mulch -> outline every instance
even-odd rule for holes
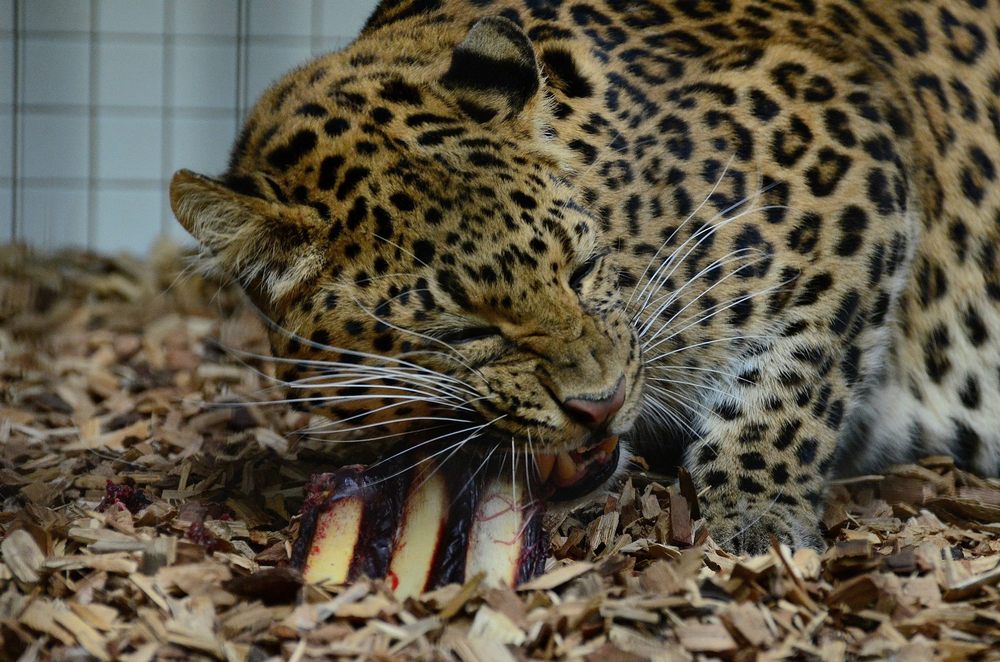
[[[516,589],[484,587],[476,577],[399,603],[379,580],[338,587],[307,586],[288,561],[305,484],[311,473],[331,467],[321,445],[301,435],[309,415],[262,402],[276,397],[263,326],[235,291],[186,271],[182,252],[164,245],[146,260],[72,253],[38,257],[16,247],[0,247],[0,660],[207,660],[412,659],[453,660],[583,659],[596,661],[719,659],[1000,659],[1000,480],[975,478],[941,457],[838,483],[831,491],[825,520],[829,549],[823,554],[776,545],[767,556],[733,557],[717,547],[698,516],[696,496],[665,478],[640,471],[617,493],[550,520],[551,554],[546,574]]]

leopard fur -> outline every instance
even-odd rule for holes
[[[652,460],[667,455],[660,442],[676,439],[707,502],[703,508],[715,538],[735,551],[760,552],[773,536],[796,546],[822,547],[821,510],[827,481],[837,471],[865,471],[932,452],[953,455],[960,466],[995,476],[1000,470],[1000,4],[995,0],[780,0],[384,0],[350,47],[311,61],[278,81],[256,104],[233,150],[229,169],[217,179],[180,171],[170,187],[174,213],[205,249],[206,262],[237,279],[274,323],[271,342],[285,381],[328,417],[380,435],[359,447],[384,453],[454,420],[478,449],[555,450],[577,449],[599,434],[620,433]],[[604,401],[622,384],[621,408],[597,425],[566,404]]]

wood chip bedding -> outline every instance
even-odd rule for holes
[[[639,471],[619,492],[564,515],[548,517],[552,550],[546,573],[515,590],[485,587],[477,577],[399,602],[378,580],[324,588],[306,584],[288,562],[304,486],[311,473],[335,468],[324,462],[322,445],[299,433],[310,422],[307,414],[260,402],[282,396],[272,389],[265,334],[255,314],[234,291],[185,272],[182,252],[163,246],[145,261],[70,253],[41,258],[7,246],[0,256],[0,660],[242,660],[379,659],[481,660],[570,659],[611,661],[722,659],[1000,659],[1000,481],[971,476],[940,457],[834,485],[825,515],[829,549],[823,554],[776,545],[766,557],[735,558],[720,550],[698,518],[697,496],[670,480]]]

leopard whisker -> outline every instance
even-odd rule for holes
[[[771,340],[771,336],[756,334],[750,334],[746,335],[739,335],[729,336],[703,341],[690,345],[686,345],[660,354],[648,360],[648,364],[675,354],[704,346],[718,343],[739,341],[740,340]]]
[[[414,431],[408,430],[367,437],[338,440],[332,440],[327,438],[320,432],[313,434],[308,426],[298,431],[297,434],[302,438],[329,443],[343,444],[360,443],[369,443],[375,441],[380,441],[391,438],[412,435]],[[421,427],[419,432],[424,433],[449,428],[449,425],[437,425],[439,426]]]
[[[733,298],[713,305],[700,313],[680,319],[677,323],[686,325],[672,332],[664,338],[656,340],[676,319],[682,313],[698,300],[705,296],[731,276],[738,272],[732,272],[711,286],[705,289],[690,302],[676,312],[658,328],[656,332],[643,343],[643,349],[651,349],[671,339],[694,325],[700,324],[720,313],[748,300],[771,293],[780,286],[773,286],[747,294],[742,294]],[[696,318],[691,323],[687,322],[693,318]]]
[[[657,308],[647,317],[646,321],[638,332],[640,337],[644,336],[659,318],[663,311],[680,298],[681,294],[696,281],[712,271],[733,262],[739,261],[744,258],[742,254],[756,252],[752,249],[740,249],[712,263],[704,268],[680,287],[660,298],[665,300],[658,304]],[[738,274],[743,267],[739,268],[721,278],[704,290],[673,315],[670,319],[662,323],[660,327],[650,340],[655,337],[677,316],[710,291],[733,276]],[[765,258],[759,258],[752,263]],[[735,257],[735,253],[742,253]],[[654,303],[661,300],[657,299]]]
[[[715,193],[726,175],[736,156],[735,152],[730,158],[719,177],[711,189],[702,201],[671,233],[663,242],[658,249],[650,259],[639,279],[640,282],[646,275],[650,268],[661,252],[673,239],[676,235],[691,219],[695,217],[698,213]],[[646,289],[652,284],[652,278],[650,278],[638,294],[639,297],[646,293]],[[631,304],[636,293],[634,288],[626,304],[626,308]]]
[[[717,224],[705,225],[690,236],[668,256],[656,271],[649,281],[653,284],[653,289],[647,294],[646,299],[641,307],[640,312],[645,310],[653,293],[661,287],[699,246],[721,229],[733,223],[747,215],[764,211],[776,206],[754,207],[727,218]],[[697,238],[697,240],[683,255],[679,255],[686,245]],[[666,268],[670,268],[669,272],[663,273]]]
[[[379,460],[369,466],[369,469],[373,469],[394,459],[430,444],[445,438],[470,432],[474,434],[480,432],[507,415],[501,415],[486,423],[481,424],[464,428],[437,436],[420,442]],[[471,435],[465,439],[458,443],[459,446],[472,437]],[[435,453],[428,457],[435,457],[441,453]],[[448,449],[455,447],[449,446]]]

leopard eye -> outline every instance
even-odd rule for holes
[[[579,291],[582,284],[585,279],[594,272],[607,253],[601,252],[593,255],[585,262],[572,272],[569,282],[571,288],[575,291]]]
[[[481,326],[479,327],[471,327],[446,331],[436,334],[437,339],[451,345],[460,345],[480,340],[484,340],[494,338],[500,335],[500,329],[490,326]]]

